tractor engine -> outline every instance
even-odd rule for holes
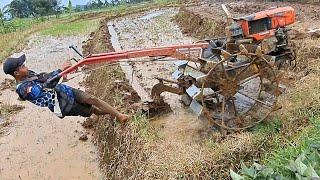
[[[295,22],[295,12],[293,8],[289,7],[273,8],[253,14],[247,16],[236,18],[231,17],[231,15],[225,5],[221,5],[223,9],[227,15],[229,25],[226,28],[226,43],[228,47],[233,47],[228,50],[234,50],[235,46],[242,44],[250,48],[249,49],[255,50],[255,47],[260,46],[263,54],[266,55],[270,55],[269,59],[276,62],[280,69],[285,63],[291,66],[295,64],[293,62],[295,58],[294,52],[289,48],[288,40],[288,36],[287,32],[290,30],[286,27]]]

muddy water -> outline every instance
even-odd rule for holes
[[[114,25],[109,27],[109,31],[114,37],[118,37],[119,41],[114,43],[116,49],[120,47],[125,50],[132,49],[138,49],[179,44],[191,44],[195,39],[184,37],[177,26],[169,20],[178,12],[174,9],[169,9],[163,10],[149,12],[145,14],[132,16],[121,19],[116,21],[108,23]],[[203,132],[206,126],[204,122],[198,119],[198,117],[187,107],[183,107],[180,101],[180,96],[168,93],[163,93],[164,98],[167,103],[169,103],[173,111],[172,113],[162,115],[156,118],[151,122],[155,127],[159,128],[160,132],[165,140],[165,142],[180,142],[184,143],[197,142],[200,138],[201,134],[198,132]],[[154,78],[155,76],[172,79],[172,74],[176,68],[173,61],[169,62],[165,59],[155,62],[151,62],[135,63],[131,66],[134,71],[134,78],[138,80],[139,85],[143,87],[146,92],[150,94],[151,87],[157,83],[158,81]],[[126,73],[131,77],[133,74],[125,70]],[[150,60],[147,58],[139,58],[138,60]],[[136,89],[139,93],[140,89]],[[116,36],[114,31],[116,31]]]
[[[46,108],[40,108],[28,102],[18,101],[15,92],[9,90],[1,91],[0,101],[12,105],[16,104],[25,106],[25,109],[15,115],[11,119],[12,123],[8,133],[5,137],[0,137],[0,179],[91,179],[101,179],[99,172],[98,164],[96,161],[96,151],[90,140],[90,135],[88,141],[84,142],[78,140],[83,130],[80,124],[85,119],[80,117],[68,117],[61,120],[57,117]],[[32,37],[27,48],[23,50],[27,57],[26,66],[37,72],[43,72],[55,70],[61,65],[64,60],[68,59],[67,47],[72,43],[80,47],[82,42],[86,38],[82,37],[53,38],[51,37]],[[78,84],[84,77],[78,77],[67,83],[68,84],[80,88]],[[0,79],[2,81],[10,76],[5,76],[1,70]]]

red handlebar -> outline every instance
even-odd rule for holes
[[[98,54],[94,54],[86,58],[74,65],[68,68],[59,74],[60,77],[68,74],[74,71],[80,67],[85,65],[89,65],[103,63],[107,63],[118,62],[119,60],[133,58],[143,57],[147,57],[164,56],[171,57],[179,59],[184,59],[188,58],[188,56],[178,51],[185,50],[200,49],[208,47],[208,43],[198,43],[196,44],[184,45],[180,45],[161,47],[152,48],[140,50],[132,50],[116,52],[104,53]]]

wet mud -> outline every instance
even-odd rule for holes
[[[26,108],[10,116],[10,125],[6,133],[2,138],[0,134],[0,179],[6,180],[7,179],[97,179],[101,178],[96,157],[96,149],[90,141],[82,142],[78,140],[82,134],[86,134],[80,123],[85,119],[80,117],[67,117],[63,119],[58,118],[46,108],[40,108],[28,102],[18,100],[18,95],[13,91],[15,86],[11,77],[4,75],[2,71],[0,75],[1,85],[1,92],[0,101],[4,104],[22,106]],[[34,36],[30,38],[28,46],[21,53],[12,55],[17,56],[25,52],[27,58],[26,62],[26,66],[37,72],[49,72],[58,69],[63,62],[69,58],[68,47],[70,44],[74,44],[81,48],[82,41],[87,37],[50,37]],[[74,79],[66,83],[73,87],[80,88],[79,84],[83,79],[84,75]],[[92,135],[88,134],[89,141]]]
[[[180,44],[191,44],[195,39],[184,37],[177,25],[170,21],[178,11],[175,9],[165,9],[167,10],[150,11],[144,14],[127,17],[116,21],[110,22],[108,28],[112,27],[117,33],[119,43],[112,43],[116,49],[120,50],[139,49]],[[180,101],[180,96],[169,93],[163,93],[165,102],[169,104],[173,112],[160,115],[151,119],[151,124],[158,129],[163,137],[165,142],[172,141],[182,143],[190,143],[198,141],[200,137],[199,132],[205,130],[205,123],[196,116],[188,107],[184,107]],[[178,68],[174,65],[174,61],[169,61],[166,59],[153,62],[147,62],[149,58],[137,58],[136,61],[147,61],[145,62],[130,63],[135,74],[122,68],[127,75],[128,80],[135,79],[134,83],[132,83],[134,89],[139,93],[140,89],[135,88],[137,82],[143,89],[142,98],[143,100],[144,93],[150,95],[152,86],[159,82],[153,77],[160,77],[170,79],[172,79],[172,73]],[[109,31],[113,35],[113,31]]]

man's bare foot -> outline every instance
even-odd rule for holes
[[[130,116],[129,116],[125,114],[121,114],[117,119],[120,123],[124,124],[128,122],[130,120]]]

